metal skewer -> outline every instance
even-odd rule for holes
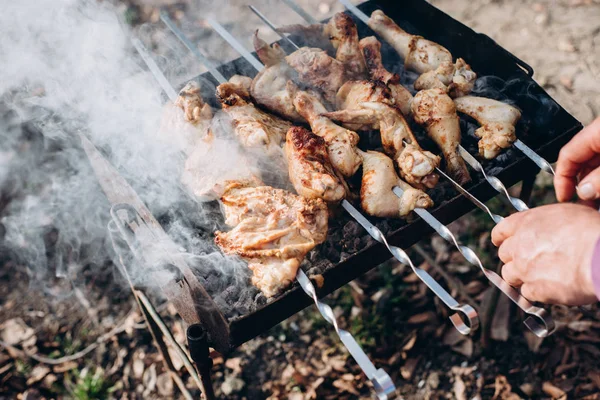
[[[496,273],[484,267],[481,261],[473,250],[459,243],[453,233],[427,210],[420,208],[415,208],[415,212],[442,237],[455,246],[468,262],[480,268],[488,280],[497,287],[525,312],[530,316],[523,323],[535,334],[540,337],[546,337],[554,331],[555,327],[554,323],[551,317],[545,309],[533,305],[515,289],[508,284]],[[451,181],[459,190],[477,206],[487,212],[495,223],[499,223],[503,218],[497,214],[493,214],[485,204],[480,201],[440,169],[436,167],[436,171]],[[278,31],[269,20],[255,8],[250,6],[251,10],[255,12],[261,19],[283,38],[296,48],[299,48],[292,40]],[[402,197],[403,191],[400,187],[396,186],[392,189],[398,197]],[[396,258],[396,255],[385,241],[384,243]],[[479,165],[485,177],[486,176],[480,164]],[[358,219],[351,211],[349,211],[354,217]],[[375,235],[371,235],[377,240],[379,240]],[[363,225],[368,231],[370,229]]]
[[[186,36],[176,25],[171,19],[166,11],[162,10],[160,13],[160,18],[171,31],[185,46],[196,58],[199,62],[207,68],[212,76],[219,81],[223,80],[224,81],[226,80],[223,75],[219,72],[213,63],[199,51],[199,50]]]
[[[460,333],[467,334],[476,329],[479,323],[477,315],[474,309],[469,305],[462,305],[455,300],[444,288],[423,269],[416,268],[408,256],[406,252],[398,247],[389,245],[384,235],[378,228],[373,225],[350,203],[346,199],[342,203],[343,208],[360,224],[365,228],[374,239],[385,245],[395,259],[410,266],[414,273],[452,310],[463,314],[469,322],[468,327],[458,314],[454,314],[449,318],[453,324]],[[288,37],[277,30],[277,29],[255,6],[248,6],[260,19],[295,48],[297,49],[300,47]],[[480,201],[479,203],[486,207]]]
[[[340,339],[370,381],[372,382],[378,397],[381,400],[387,400],[396,390],[395,386],[389,375],[381,368],[377,369],[363,350],[350,333],[340,328],[331,307],[319,300],[314,286],[302,269],[298,269],[296,279],[306,294],[312,298],[317,308],[324,319],[333,326]],[[451,318],[452,322],[466,334],[470,331],[469,327],[464,324],[460,316],[454,314]],[[467,305],[460,309],[467,315],[470,312],[475,315],[475,320],[478,322],[475,311],[472,307]],[[458,303],[440,287],[450,300],[441,299],[445,302],[449,301],[453,306],[458,306]],[[152,74],[159,73],[154,77],[159,81],[162,74],[159,70],[151,70]],[[215,76],[215,77],[221,84],[227,81],[223,76],[222,80]],[[428,273],[423,271],[432,280]],[[174,88],[170,89],[174,92]]]
[[[175,101],[177,97],[177,92],[173,88],[158,66],[154,61],[146,48],[138,38],[132,38],[132,43],[155,78],[163,90],[167,95],[171,101]]]

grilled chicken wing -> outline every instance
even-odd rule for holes
[[[344,64],[348,79],[361,79],[365,78],[366,70],[365,61],[359,47],[359,38],[357,28],[355,23],[351,17],[343,12],[339,12],[332,17],[327,24],[315,24],[306,26],[302,25],[289,25],[278,29],[282,32],[297,34],[302,34],[303,38],[312,46],[326,50],[331,46],[335,49],[336,59]]]
[[[298,80],[298,76],[294,69],[289,66],[285,60],[285,53],[276,42],[271,47],[258,36],[258,29],[254,37],[254,47],[261,61],[265,64],[265,68],[257,74],[253,80],[250,88],[250,92],[255,101],[269,110],[287,119],[297,122],[305,122],[303,118],[297,113],[292,101],[293,93],[292,81]]]
[[[461,184],[468,182],[470,180],[470,176],[465,164],[458,152],[461,136],[459,119],[456,113],[456,109],[452,100],[442,89],[431,89],[418,92],[415,97],[412,104],[412,111],[416,122],[424,126],[429,136],[435,141],[442,151],[446,160],[447,168],[448,173]]]
[[[371,15],[368,25],[388,42],[400,55],[404,60],[406,69],[412,70],[422,75],[415,83],[415,89],[420,90],[435,88],[442,88],[453,97],[461,96],[469,93],[472,89],[477,76],[465,61],[459,58],[454,65],[452,55],[447,49],[440,45],[416,35],[412,35],[403,30],[380,10],[376,10]]]
[[[221,199],[227,225],[234,227],[228,232],[216,232],[215,243],[227,254],[237,255],[248,261],[248,266],[253,272],[252,283],[268,297],[274,296],[291,284],[305,255],[317,245],[325,240],[328,224],[328,212],[326,204],[321,199],[306,199],[283,190],[265,186],[255,186],[246,182],[231,182],[225,190]]]
[[[327,146],[330,160],[335,170],[345,177],[349,177],[355,174],[361,163],[361,158],[357,151],[356,146],[359,140],[359,136],[354,132],[341,127],[322,115],[322,114],[328,111],[326,109],[316,96],[304,91],[298,91],[294,99],[294,104],[297,110],[309,123],[313,132],[325,140]]]
[[[319,198],[329,202],[336,202],[341,200],[345,197],[346,189],[344,185],[337,175],[330,162],[325,141],[320,137],[302,127],[291,127],[287,134],[286,145],[286,153],[288,164],[289,177],[297,193],[303,197],[311,199]]]
[[[510,147],[516,139],[515,130],[515,126],[521,116],[520,112],[517,108],[505,103],[491,99],[473,96],[466,96],[453,100],[458,111],[468,115],[478,121],[481,127],[474,132],[481,139],[478,144],[479,148],[479,152],[482,157],[489,159],[496,157],[501,150]]]
[[[217,99],[221,102],[224,112],[230,117],[232,126],[236,136],[243,147],[250,148],[258,148],[264,150],[267,155],[277,157],[282,155],[281,147],[284,141],[287,131],[292,125],[291,123],[275,116],[268,114],[254,106],[250,100],[250,96],[246,88],[241,85],[228,82],[218,86],[216,92]]]
[[[285,58],[288,64],[298,73],[300,81],[316,89],[321,92],[327,101],[333,104],[335,101],[335,96],[338,90],[347,79],[345,71],[345,67],[343,63],[331,57],[323,50],[315,48],[302,47]]]
[[[361,187],[361,208],[370,215],[380,217],[393,217],[406,216],[416,208],[426,208],[431,207],[433,203],[429,196],[421,190],[415,189],[399,178],[395,172],[392,160],[384,154],[373,151],[362,152],[363,164],[363,175]],[[397,197],[392,190],[395,186],[399,186],[404,191],[401,198]]]
[[[390,72],[383,66],[381,52],[381,43],[375,37],[371,36],[362,39],[359,44],[364,56],[364,59],[371,79],[382,82],[390,89],[394,105],[400,109],[406,118],[411,117],[411,113],[410,108],[413,97],[409,90],[404,87],[400,82],[400,76]]]
[[[435,186],[439,178],[434,169],[439,165],[440,158],[432,153],[421,149],[409,126],[398,109],[384,103],[367,101],[355,105],[353,109],[348,109],[322,114],[336,121],[349,122],[353,126],[362,125],[362,128],[380,130],[382,144],[386,153],[394,158],[404,179],[413,186],[421,188],[431,188]]]

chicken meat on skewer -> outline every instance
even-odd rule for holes
[[[240,256],[248,262],[248,266],[253,272],[252,283],[263,292],[266,297],[273,297],[289,286],[294,279],[301,262],[309,251],[325,240],[328,226],[328,210],[326,204],[320,199],[307,199],[284,190],[266,186],[255,186],[246,182],[230,182],[221,198],[222,206],[226,218],[225,223],[233,228],[227,232],[216,232],[215,243],[227,254]]]
[[[332,17],[327,24],[315,24],[307,26],[303,25],[290,25],[279,28],[280,32],[296,34],[301,34],[306,41],[312,46],[323,49],[327,51],[331,44],[335,52],[335,58],[346,66],[347,79],[362,79],[366,77],[366,70],[365,61],[359,47],[359,38],[357,28],[353,19],[348,15],[340,11]]]
[[[254,47],[260,60],[265,64],[265,68],[257,74],[253,80],[250,88],[250,92],[256,103],[281,116],[289,120],[296,122],[305,122],[295,109],[292,99],[294,92],[292,82],[298,80],[298,76],[295,70],[289,66],[285,60],[286,54],[276,42],[270,46],[258,36],[258,29],[254,36]]]
[[[327,202],[339,202],[346,196],[347,191],[343,179],[339,178],[330,161],[325,141],[320,137],[302,127],[291,127],[287,134],[286,149],[289,178],[297,193],[303,197],[310,199],[320,198]]]
[[[328,111],[319,100],[317,96],[304,91],[298,91],[294,98],[294,104],[297,110],[310,124],[312,132],[324,139],[325,143],[327,144],[329,157],[334,168],[344,177],[350,177],[355,174],[360,166],[362,161],[356,147],[360,138],[357,133],[346,129],[334,123],[328,118],[322,115]]]
[[[460,184],[464,184],[470,180],[470,175],[463,160],[458,151],[458,146],[460,145],[461,135],[459,120],[454,103],[450,97],[441,89],[431,89],[418,92],[415,97],[412,104],[412,111],[415,121],[424,126],[429,136],[435,141],[442,151],[447,164],[447,172]]]
[[[370,215],[384,218],[391,217],[402,217],[407,215],[416,208],[427,208],[432,207],[433,203],[429,196],[422,191],[412,187],[397,176],[391,159],[385,155],[381,153],[373,151],[361,152],[363,160],[363,175],[360,196],[362,209]],[[403,194],[400,198],[395,195],[392,190],[395,186],[399,186],[403,190]]]
[[[343,63],[329,56],[324,50],[317,48],[302,47],[289,55],[285,58],[287,62],[297,73],[301,82],[319,91],[329,103],[334,104],[337,91],[347,79],[345,67]]]
[[[454,100],[457,111],[468,115],[476,120],[482,126],[474,132],[481,139],[478,143],[480,155],[487,159],[495,158],[501,150],[509,147],[516,141],[515,126],[521,116],[520,110],[508,104],[498,101],[486,98],[473,96],[465,96]]]
[[[452,55],[447,49],[440,45],[416,35],[409,34],[397,25],[392,19],[388,17],[380,10],[376,10],[371,15],[368,25],[394,48],[404,60],[406,69],[412,70],[422,75],[415,81],[415,89],[420,90],[435,88],[443,89],[453,97],[457,97],[468,94],[472,89],[477,76],[466,62],[459,58],[454,64]]]
[[[250,99],[250,95],[246,86],[248,82],[240,77],[236,77],[233,82],[227,82],[218,86],[216,90],[217,99],[221,102],[224,111],[229,117],[231,121],[231,127],[242,146],[248,149],[259,149],[269,156],[276,159],[283,156],[281,148],[288,130],[292,125],[291,123],[261,110],[256,107]]]
[[[343,85],[338,93],[337,100],[338,111],[322,114],[335,121],[339,121],[355,130],[369,130],[376,129],[380,131],[383,148],[387,154],[394,158],[399,168],[402,178],[412,185],[419,188],[431,188],[435,186],[439,178],[435,171],[440,162],[440,158],[432,153],[421,148],[408,124],[399,109],[390,105],[392,103],[390,91],[382,82],[374,81],[350,81]]]
[[[372,80],[383,82],[390,90],[394,105],[400,109],[405,118],[412,118],[411,109],[410,110],[413,97],[409,90],[404,87],[400,82],[400,75],[389,72],[383,65],[381,53],[381,43],[375,37],[371,36],[362,39],[359,44],[362,51],[369,75]]]

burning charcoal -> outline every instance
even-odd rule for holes
[[[359,236],[359,235],[363,230],[363,229],[357,222],[353,221],[350,221],[344,226],[343,231],[345,236],[351,236],[349,237],[355,236]]]

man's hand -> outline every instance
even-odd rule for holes
[[[596,200],[600,198],[600,147],[600,118],[598,118],[580,132],[567,144],[560,151],[556,167],[556,175],[554,179],[554,184],[558,201],[563,202],[571,200],[575,192],[576,186],[578,195],[582,200],[591,201]]]
[[[505,264],[502,270],[502,276],[510,285],[521,288],[521,292],[528,300],[569,305],[582,305],[597,302],[591,276],[591,261],[594,248],[600,234],[600,213],[592,208],[575,204],[554,204],[511,215],[495,227],[492,232],[492,241],[499,249],[498,256]]]

